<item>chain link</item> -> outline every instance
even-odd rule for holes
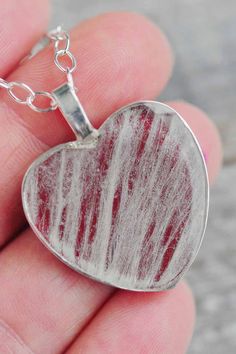
[[[75,70],[76,66],[76,62],[74,57],[70,51],[60,50],[55,53],[55,63],[58,68],[65,73],[71,73]],[[66,66],[62,63],[60,63],[59,58],[63,57],[66,58],[70,59],[71,65],[71,66],[66,65]]]
[[[1,87],[7,89],[9,88],[9,83],[3,79],[1,77],[0,80],[0,89]]]
[[[70,37],[68,32],[64,30],[60,25],[57,28],[48,32],[46,36],[35,46],[30,54],[26,58],[30,59],[43,49],[49,42],[53,43],[54,51],[54,63],[60,71],[66,74],[67,80],[70,84],[74,86],[73,81],[72,72],[76,69],[77,65],[75,57],[70,50]],[[0,89],[2,88],[6,89],[10,97],[17,103],[24,105],[26,105],[33,110],[40,113],[45,112],[49,112],[54,110],[58,108],[57,102],[53,95],[49,92],[45,91],[34,91],[30,86],[25,83],[15,81],[9,82],[1,78],[0,79]],[[41,107],[34,102],[39,97],[43,97],[49,99],[49,103],[47,107]],[[21,92],[21,94],[16,92],[16,90]],[[23,58],[22,62],[26,61]],[[47,39],[45,42],[45,38]]]
[[[55,44],[54,45],[55,51],[59,51],[62,50],[66,52],[70,51],[69,50],[70,44],[70,39],[68,33],[64,33],[63,38],[62,36],[59,40],[58,37],[55,41]],[[64,41],[64,48],[59,48],[60,44],[62,45],[63,43]]]
[[[10,82],[7,89],[8,93],[13,100],[17,103],[25,105],[27,104],[29,98],[30,98],[34,99],[35,95],[34,91],[27,85],[25,83],[17,82]],[[22,92],[24,90],[27,95],[25,99],[23,99],[13,92],[14,88],[20,88]]]
[[[34,96],[28,96],[27,101],[27,105],[33,110],[40,113],[45,112],[49,112],[53,110],[57,109],[57,103],[55,99],[51,93],[44,91],[36,91],[38,92],[34,92]],[[49,106],[45,108],[41,108],[35,105],[34,101],[38,96],[42,96],[50,99],[50,104]]]

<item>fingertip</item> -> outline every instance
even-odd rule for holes
[[[134,303],[138,306],[143,307],[143,318],[145,318],[145,311],[147,315],[144,321],[146,330],[153,334],[150,353],[182,354],[186,352],[191,340],[193,332],[195,320],[195,303],[192,291],[185,281],[181,281],[172,289],[158,293],[140,293],[136,299],[137,294],[132,293],[130,294]],[[147,302],[150,311],[145,310],[145,302]],[[140,314],[140,322],[142,318]]]
[[[192,338],[196,316],[196,310],[195,303],[192,291],[188,285],[185,281],[181,281],[173,290],[172,296],[174,300],[173,301],[173,310],[172,317],[175,318],[175,315],[178,319],[178,321],[174,321],[175,328],[173,328],[178,336],[178,340],[176,341],[177,347],[172,343],[169,353],[174,354],[182,354],[186,352],[188,348]]]
[[[2,1],[0,11],[0,50],[1,60],[0,75],[5,77],[13,70],[16,65],[30,50],[33,45],[47,28],[49,17],[49,0],[35,0],[32,7],[28,0],[13,0],[11,1]]]
[[[173,306],[174,311],[178,311],[177,312],[180,318],[180,322],[177,324],[178,330],[182,336],[182,342],[185,346],[187,348],[189,344],[192,337],[196,316],[196,307],[194,298],[193,293],[191,289],[188,284],[184,281],[180,281],[174,289],[170,290],[173,299],[174,299],[175,303]],[[183,318],[181,314],[184,314]]]
[[[168,102],[168,105],[175,109],[184,119],[190,127],[197,138],[201,147],[204,156],[208,171],[210,184],[214,183],[219,172],[222,162],[222,145],[219,133],[213,121],[200,109],[192,104],[179,100],[175,101]]]
[[[139,308],[139,317],[136,321],[144,324],[141,331],[146,330],[147,339],[149,335],[149,351],[146,352],[161,354],[163,353],[170,354],[181,354],[185,353],[191,340],[195,321],[195,304],[192,292],[190,288],[186,282],[182,281],[172,289],[158,293],[129,293],[125,296],[130,296],[130,300],[127,305],[132,308],[134,305],[133,312],[134,320]]]
[[[80,48],[78,55],[78,61],[80,68],[78,72],[78,87],[81,92],[81,98],[85,103],[92,121],[95,126],[101,124],[105,117],[118,108],[133,101],[148,99],[152,99],[162,91],[169,79],[172,71],[173,63],[173,54],[169,43],[163,32],[152,22],[147,18],[139,14],[132,12],[112,12],[103,14],[85,21],[73,32],[72,38],[77,43]],[[96,63],[93,61],[96,56]],[[75,81],[77,80],[75,72]],[[83,76],[81,73],[87,73]],[[91,49],[91,42],[93,46]]]
[[[82,351],[86,348],[87,352],[107,353],[105,352],[120,353],[134,353],[177,354],[184,354],[191,340],[195,316],[195,312],[194,303],[191,291],[185,283],[179,283],[174,289],[159,293],[143,293],[119,291],[109,300],[80,336],[76,340],[68,352],[71,353],[77,353],[78,348]]]
[[[155,65],[153,75],[157,72],[162,76],[158,76],[159,84],[161,90],[170,77],[173,69],[174,61],[174,55],[169,41],[167,36],[159,26],[149,18],[137,12],[131,11],[127,12],[123,10],[118,12],[109,12],[98,16],[93,19],[95,21],[107,21],[109,27],[109,23],[113,28],[117,25],[119,30],[121,26],[126,34],[130,36],[128,40],[132,37],[131,45],[136,41],[136,45],[139,45],[140,40],[147,41],[146,46],[141,42],[141,48],[145,49],[149,52],[150,56],[147,61],[149,68],[151,64]],[[153,54],[155,54],[152,59],[150,50],[153,50]],[[153,63],[149,61],[153,59]],[[154,93],[158,95],[158,91]],[[121,33],[118,30],[118,35]],[[161,84],[163,80],[164,84]]]

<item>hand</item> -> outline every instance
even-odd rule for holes
[[[0,154],[1,158],[0,193],[0,244],[2,248],[0,254],[0,353],[24,353],[55,354],[64,352],[72,354],[133,354],[184,354],[191,336],[194,320],[194,306],[191,292],[186,284],[180,283],[175,289],[160,293],[138,293],[122,291],[95,282],[76,273],[55,258],[38,240],[26,223],[22,210],[20,195],[20,189],[23,175],[32,161],[45,150],[60,143],[73,139],[73,135],[65,122],[58,112],[42,114],[34,112],[27,107],[18,105],[10,100],[5,90],[1,90],[0,107]],[[162,32],[146,19],[136,14],[116,13],[100,16],[82,23],[71,32],[72,50],[78,60],[78,69],[75,73],[75,79],[81,100],[94,126],[98,127],[110,113],[125,104],[141,99],[153,99],[162,91],[170,76],[173,60],[169,45]],[[52,90],[62,82],[63,78],[53,64],[51,49],[47,49],[28,62],[24,62],[21,66],[17,65],[41,34],[47,29],[47,0],[34,0],[33,5],[27,0],[10,0],[1,5],[0,14],[0,53],[1,57],[0,76],[9,80],[22,81],[28,84],[35,90]],[[203,112],[190,104],[180,101],[168,103],[182,114],[197,136],[204,152],[211,182],[215,178],[220,164],[221,148],[216,129]]]

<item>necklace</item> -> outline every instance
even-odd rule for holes
[[[70,49],[70,36],[64,29],[58,27],[46,35],[32,50],[28,58],[32,57],[49,44],[53,44],[55,65],[66,75],[66,82],[51,92],[43,91],[34,91],[23,82],[10,82],[0,79],[0,87],[5,88],[13,100],[38,112],[46,112],[59,109],[75,134],[75,141],[56,146],[40,156],[32,163],[25,175],[22,186],[22,203],[27,220],[37,236],[46,247],[62,261],[75,270],[94,279],[123,289],[145,291],[160,291],[173,287],[184,274],[194,260],[205,232],[209,200],[209,189],[207,171],[202,152],[195,136],[181,116],[171,108],[163,103],[151,101],[141,101],[130,104],[113,113],[98,130],[92,126],[77,96],[72,74],[77,65],[76,60]],[[36,104],[38,96],[45,96],[51,102],[46,108]],[[25,91],[28,97],[23,99],[16,95],[16,87]]]

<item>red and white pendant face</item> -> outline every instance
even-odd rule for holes
[[[88,140],[59,145],[40,156],[31,166],[25,176],[22,189],[23,204],[26,216],[31,226],[41,241],[64,262],[77,271],[102,282],[126,289],[148,291],[160,291],[174,286],[192,262],[197,252],[205,230],[208,208],[208,182],[206,169],[203,157],[195,138],[185,123],[176,112],[166,105],[156,102],[138,102],[123,108],[111,116],[99,129],[100,137],[95,141]]]

